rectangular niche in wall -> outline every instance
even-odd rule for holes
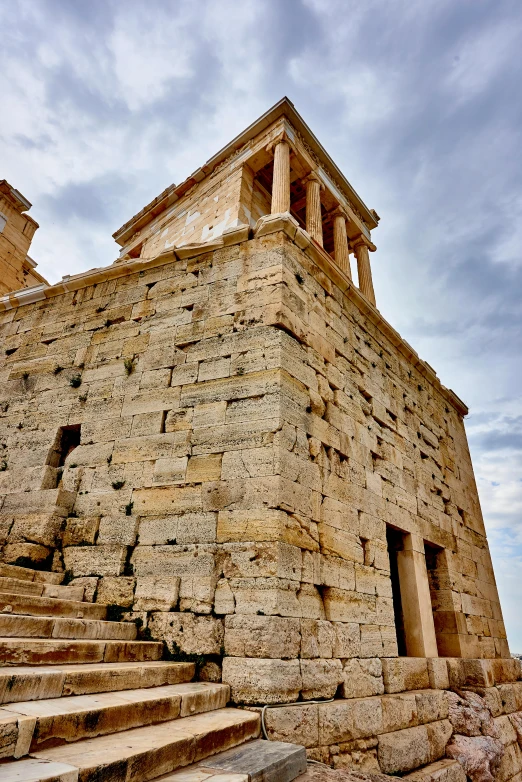
[[[387,525],[387,538],[397,642],[400,656],[426,657],[437,657],[438,655],[424,544],[424,540],[418,535],[402,531]]]

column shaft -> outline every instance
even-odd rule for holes
[[[317,243],[323,246],[323,238],[322,219],[320,193],[321,185],[319,180],[314,174],[306,180],[306,230]]]
[[[290,211],[290,146],[286,141],[282,140],[275,145],[274,152],[274,161],[272,190],[271,213],[282,213]]]
[[[346,219],[344,214],[338,213],[334,215],[333,231],[334,233],[334,251],[336,263],[349,279],[352,279],[349,258],[349,249],[346,228]]]
[[[358,269],[359,287],[360,290],[367,299],[375,306],[376,304],[375,295],[373,286],[371,269],[368,246],[362,241],[355,244],[355,253],[357,260]]]

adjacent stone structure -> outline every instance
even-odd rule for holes
[[[31,242],[38,225],[36,221],[25,213],[31,208],[31,203],[4,179],[0,183],[0,295],[26,287],[31,287],[47,284],[46,280],[35,271],[36,262],[31,259],[28,254]]]
[[[369,253],[376,249],[370,234],[380,218],[368,209],[285,98],[180,186],[171,186],[114,235],[122,250],[117,263],[0,300],[4,352],[0,359],[0,533],[3,562],[62,570],[95,601],[113,606],[124,619],[137,621],[145,638],[165,641],[170,655],[197,660],[202,678],[221,679],[231,686],[232,701],[252,706],[329,699],[333,702],[268,710],[267,730],[280,739],[303,742],[315,758],[336,764],[402,774],[442,758],[454,731],[445,690],[477,687],[521,753],[497,701],[504,686],[516,710],[522,709],[519,661],[511,661],[463,423],[467,408],[387,322],[376,308]]]

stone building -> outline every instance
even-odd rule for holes
[[[25,213],[31,208],[31,203],[4,179],[0,183],[0,295],[22,288],[48,283],[35,269],[37,263],[31,259],[28,254],[31,242],[38,225],[36,221]]]
[[[375,298],[370,260],[379,216],[363,202],[287,99],[281,101],[181,184],[166,189],[113,235],[122,250],[115,264],[66,278],[54,285],[16,291],[0,299],[3,354],[0,358],[0,536],[3,563],[66,574],[66,582],[91,602],[109,607],[111,617],[137,625],[142,639],[162,642],[170,659],[196,662],[200,678],[229,685],[233,704],[271,706],[262,717],[269,737],[305,745],[310,757],[337,766],[404,774],[423,767],[423,779],[479,779],[468,760],[483,752],[489,778],[508,780],[522,773],[521,665],[510,657],[464,426],[467,407],[381,316]],[[483,716],[466,728],[465,709]]]

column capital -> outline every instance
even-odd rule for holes
[[[338,205],[328,213],[330,217],[334,218],[338,217],[342,217],[348,222],[350,221],[350,217],[346,211],[341,205]]]
[[[324,190],[325,188],[323,183],[321,179],[316,172],[313,170],[301,180],[303,184],[307,184],[310,182],[315,182],[319,184],[321,189]]]
[[[361,246],[367,247],[370,252],[375,252],[377,248],[375,244],[369,239],[361,233],[357,236],[355,238],[351,239],[351,243],[354,248],[355,249]]]
[[[266,151],[271,154],[273,154],[276,146],[281,143],[285,143],[289,146],[292,151],[295,151],[293,143],[289,137],[285,129],[283,128],[269,143],[266,147]]]

